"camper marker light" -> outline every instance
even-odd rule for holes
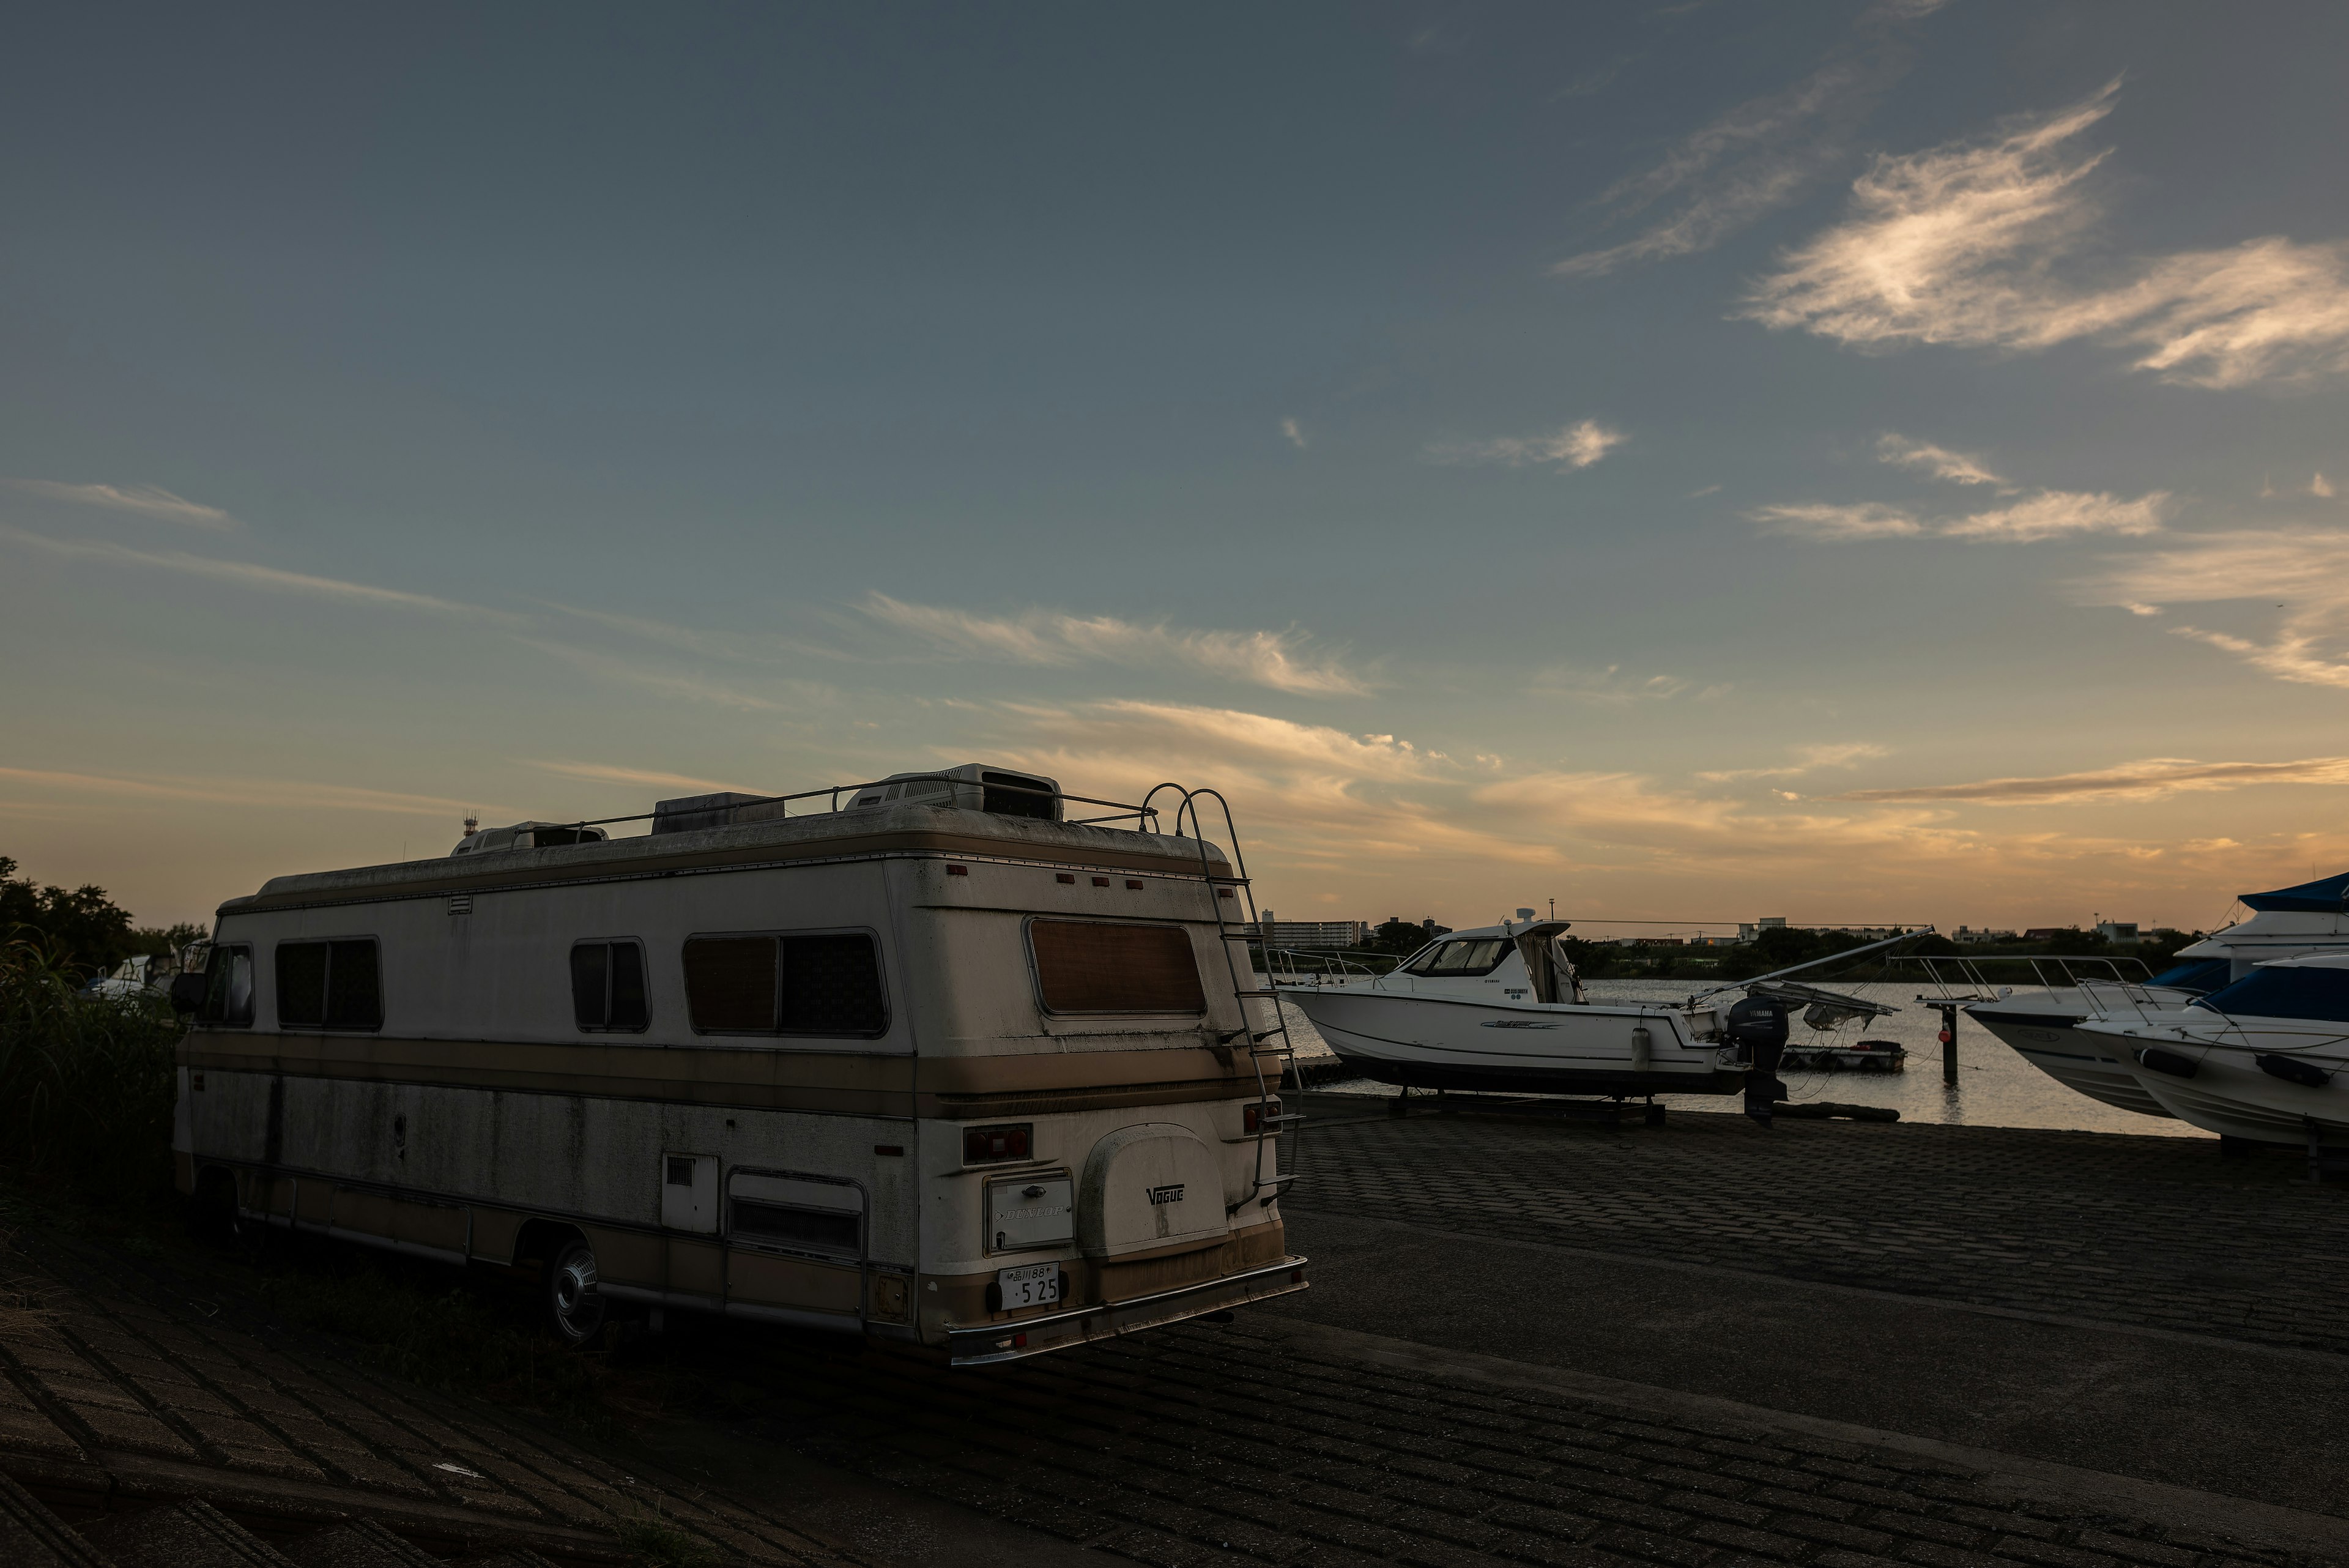
[[[1277,1117],[1281,1114],[1281,1105],[1277,1099],[1262,1104],[1247,1106],[1244,1109],[1244,1134],[1252,1136],[1259,1132],[1263,1125],[1262,1117],[1267,1115]]]

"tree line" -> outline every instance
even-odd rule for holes
[[[169,953],[208,934],[204,928],[185,923],[166,927],[138,927],[131,914],[112,901],[104,888],[91,884],[71,889],[17,877],[18,862],[0,855],[0,940],[35,942],[58,966],[86,980],[110,971],[127,958]]]

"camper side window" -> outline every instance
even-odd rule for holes
[[[275,947],[276,1014],[279,1027],[373,1031],[382,1027],[382,1000],[378,947],[373,938],[326,941],[280,942]]]
[[[576,1024],[581,1031],[639,1033],[648,1027],[648,1002],[642,947],[634,940],[576,943],[571,950],[571,979]]]
[[[868,932],[694,938],[684,943],[683,965],[690,1021],[697,1033],[873,1037],[887,1032],[887,1013],[876,945]]]
[[[232,1026],[250,1026],[254,1021],[254,976],[251,947],[243,945],[214,946],[210,951],[206,971],[206,994],[201,1018],[206,1023]]]

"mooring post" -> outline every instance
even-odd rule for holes
[[[1940,1003],[1942,1023],[1939,1036],[1942,1048],[1942,1074],[1945,1084],[1954,1085],[1958,1081],[1957,1027],[1957,1005],[1953,1003]]]

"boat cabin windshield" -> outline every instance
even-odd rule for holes
[[[2208,993],[2227,984],[2231,967],[2230,960],[2221,959],[2190,961],[2177,964],[2155,975],[2146,983],[2149,986]]]
[[[1515,945],[1503,938],[1448,940],[1437,944],[1404,966],[1405,972],[1430,977],[1465,977],[1485,976],[1496,970],[1511,952]]]
[[[2305,967],[2262,969],[2189,1004],[2230,1015],[2349,1022],[2349,969]]]

